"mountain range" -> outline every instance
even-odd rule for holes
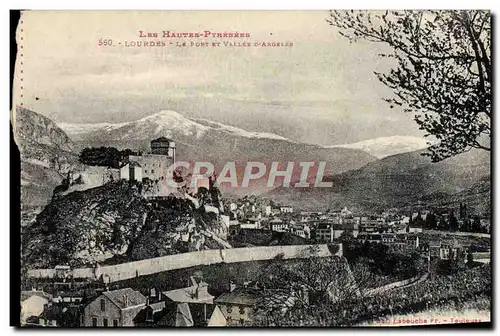
[[[121,149],[128,148],[147,151],[151,140],[157,137],[165,136],[174,140],[176,144],[176,159],[190,162],[195,161],[202,161],[211,162],[218,172],[228,162],[236,162],[236,169],[240,180],[247,161],[261,161],[269,167],[272,161],[284,162],[323,161],[327,162],[326,174],[335,174],[362,167],[369,162],[376,160],[375,157],[361,150],[345,148],[325,148],[321,146],[296,142],[278,135],[270,133],[251,132],[235,127],[203,119],[190,119],[175,111],[168,110],[159,112],[144,118],[131,122],[116,124],[79,125],[69,124],[61,124],[62,129],[66,131],[79,148],[88,147],[111,146]],[[271,190],[262,185],[254,184],[251,191],[256,194]],[[238,189],[234,192],[243,192]]]
[[[477,150],[473,150],[433,164],[428,156],[423,156],[425,149],[391,156],[369,163],[362,168],[326,177],[325,180],[332,182],[334,186],[328,190],[317,188],[276,188],[267,195],[278,200],[286,200],[302,207],[309,205],[313,208],[318,207],[338,207],[346,205],[366,209],[385,209],[393,207],[407,207],[418,204],[437,206],[441,204],[457,204],[461,201],[466,201],[478,204],[478,212],[488,212],[489,192],[485,193],[484,183],[490,179],[490,157],[488,152]]]
[[[120,149],[128,148],[148,151],[150,140],[160,136],[165,136],[175,140],[177,147],[177,160],[212,162],[218,170],[228,161],[235,161],[239,177],[247,161],[258,161],[266,163],[273,161],[327,161],[325,180],[333,181],[333,188],[267,188],[262,185],[253,185],[250,194],[266,194],[279,200],[308,208],[342,205],[360,205],[367,208],[381,206],[385,207],[403,205],[422,199],[434,204],[441,199],[435,195],[446,195],[446,199],[451,202],[458,200],[462,194],[472,199],[479,182],[488,180],[490,171],[490,157],[488,152],[474,150],[437,163],[432,163],[428,157],[422,155],[428,142],[420,138],[397,136],[373,139],[353,144],[325,147],[297,142],[275,134],[254,132],[204,119],[188,118],[177,112],[168,110],[159,112],[138,120],[124,123],[76,124],[62,123],[58,125],[37,113],[18,107],[16,117],[16,127],[18,142],[22,152],[23,200],[30,204],[29,195],[45,194],[45,204],[54,186],[60,183],[67,170],[78,165],[78,154],[80,149],[90,146],[113,146]],[[249,194],[248,190],[225,190],[231,192]],[[298,175],[294,174],[292,182],[298,180]]]
[[[380,137],[354,143],[341,145],[326,146],[332,148],[349,148],[362,150],[380,159],[392,155],[415,151],[428,148],[430,143],[427,139],[411,136],[406,136],[394,135],[396,136]]]

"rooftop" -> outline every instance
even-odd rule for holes
[[[167,291],[162,293],[171,300],[175,302],[190,303],[213,303],[214,296],[207,292],[206,288],[207,284],[202,281],[199,285],[194,285],[189,287]]]
[[[150,142],[163,142],[168,141],[166,142],[170,142],[174,141],[163,136],[160,137],[156,139],[154,139]]]
[[[124,309],[130,307],[141,305],[146,303],[146,297],[139,292],[134,290],[130,288],[120,289],[111,291],[103,292],[102,295],[106,296],[110,300],[118,307],[121,309]],[[127,303],[125,302],[125,298],[129,302]]]

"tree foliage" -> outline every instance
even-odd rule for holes
[[[131,149],[119,150],[113,147],[92,147],[84,148],[80,153],[79,158],[79,162],[89,165],[94,166],[102,166],[115,169],[120,168],[120,163],[130,155],[141,155],[141,152],[135,152]]]
[[[420,128],[437,139],[429,148],[429,154],[433,161],[439,161],[474,148],[490,150],[490,134],[492,70],[491,59],[491,15],[489,11],[409,11],[331,11],[327,22],[339,29],[339,33],[351,41],[363,40],[385,44],[389,51],[379,55],[394,60],[392,68],[387,72],[375,72],[381,82],[393,90],[395,97],[384,99],[394,106],[401,106],[405,112],[414,113],[414,118]]]

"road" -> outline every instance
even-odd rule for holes
[[[395,282],[379,287],[372,289],[368,290],[363,294],[366,296],[371,296],[385,292],[391,290],[398,288],[405,288],[413,286],[418,284],[424,281],[428,278],[429,274],[430,273],[424,273],[424,274],[417,278],[412,278]],[[408,283],[409,280],[413,280],[409,282]]]

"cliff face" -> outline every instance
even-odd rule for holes
[[[203,207],[197,208],[190,200],[173,197],[160,201],[149,201],[142,197],[139,184],[130,184],[125,181],[109,182],[102,186],[82,191],[77,191],[54,198],[37,217],[35,222],[27,228],[23,236],[23,258],[25,265],[35,268],[50,267],[60,264],[68,264],[74,266],[92,265],[96,262],[124,261],[137,260],[190,251],[224,247],[219,241],[220,237],[211,237],[214,232],[219,233],[224,231],[224,226],[218,213],[206,213]]]
[[[44,206],[50,198],[52,194],[54,187],[60,184],[62,180],[69,171],[75,169],[78,165],[78,155],[73,152],[73,144],[65,132],[58,127],[53,121],[41,115],[27,109],[17,106],[15,114],[15,139],[21,154],[21,196],[23,208],[28,208],[34,206]]]
[[[71,152],[73,151],[73,143],[64,131],[55,124],[52,120],[30,110],[20,107],[16,107],[15,122],[16,136],[23,141],[34,142],[38,144],[49,146],[61,150]]]

